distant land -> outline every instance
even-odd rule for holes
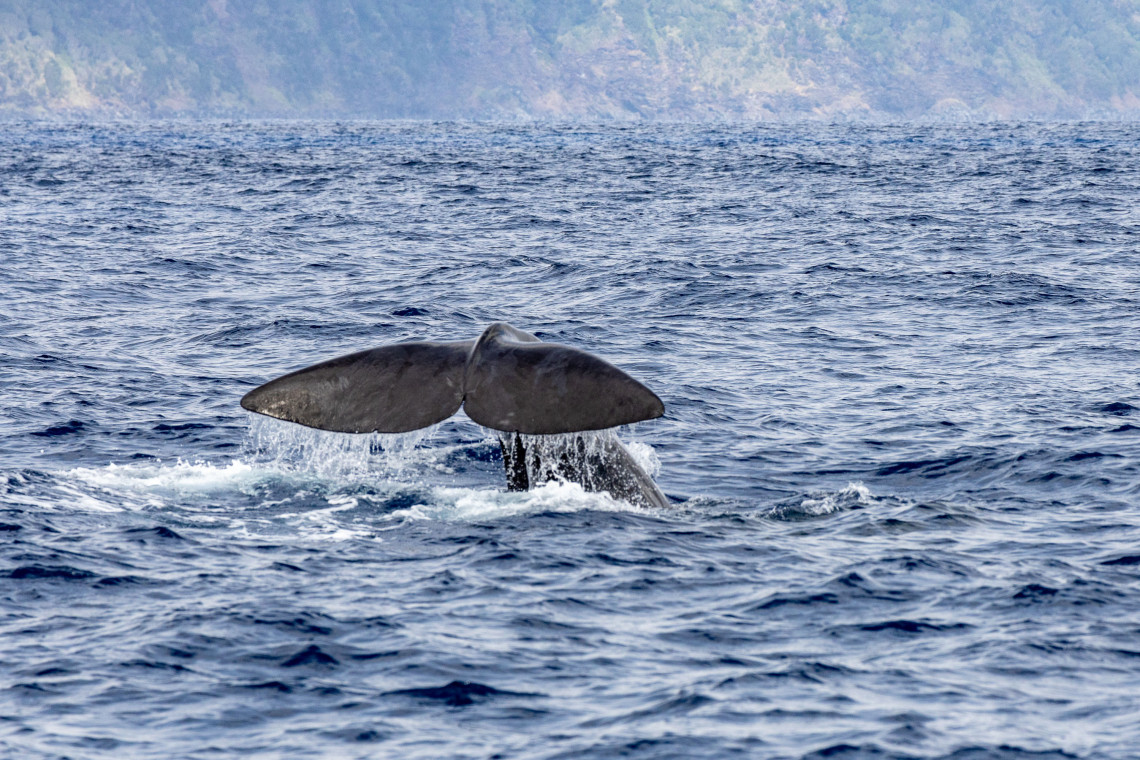
[[[1140,117],[1140,0],[750,0],[25,0],[0,0],[0,118],[222,117],[353,117],[467,119],[624,119],[1093,118]]]

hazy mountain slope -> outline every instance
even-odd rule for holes
[[[0,113],[30,115],[90,113],[96,115],[327,115],[461,117],[539,116],[754,117],[873,113],[900,116],[968,112],[1009,116],[1070,116],[1140,110],[1140,0],[941,0],[811,0],[799,4],[762,0],[310,0],[0,0]]]

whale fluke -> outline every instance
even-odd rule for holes
[[[488,327],[477,341],[400,343],[339,357],[280,377],[247,393],[240,402],[246,410],[324,430],[354,433],[402,433],[435,424],[454,414],[462,406],[473,421],[498,431],[536,435],[598,430],[662,416],[665,406],[653,392],[613,365],[582,350],[540,341],[536,336],[500,322]]]
[[[442,421],[457,412],[463,401],[464,376],[469,354],[476,341],[458,342],[416,342],[395,344],[338,357],[277,378],[247,393],[241,400],[241,406],[249,411],[323,430],[350,433],[401,433],[416,430]]]
[[[477,340],[454,342],[420,342],[400,343],[339,357],[277,378],[245,394],[240,405],[250,411],[324,430],[352,433],[403,433],[438,423],[464,407],[471,420],[500,432],[500,444],[510,490],[523,490],[550,480],[570,481],[646,507],[668,507],[669,500],[611,432],[589,433],[661,416],[665,405],[651,390],[609,363],[582,350],[541,341],[535,336],[501,322],[489,326]]]

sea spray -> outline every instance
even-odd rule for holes
[[[258,415],[251,415],[249,433],[245,442],[244,458],[282,472],[306,472],[331,480],[374,478],[386,480],[397,480],[415,465],[420,464],[429,454],[417,451],[417,446],[436,432],[438,425],[402,434],[351,434],[322,431]]]

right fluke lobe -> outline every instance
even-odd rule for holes
[[[661,416],[665,406],[652,391],[608,362],[579,349],[539,341],[536,337],[499,322],[488,328],[477,342],[468,365],[465,386],[465,411],[476,422],[492,429],[529,434],[556,434],[605,429]]]

